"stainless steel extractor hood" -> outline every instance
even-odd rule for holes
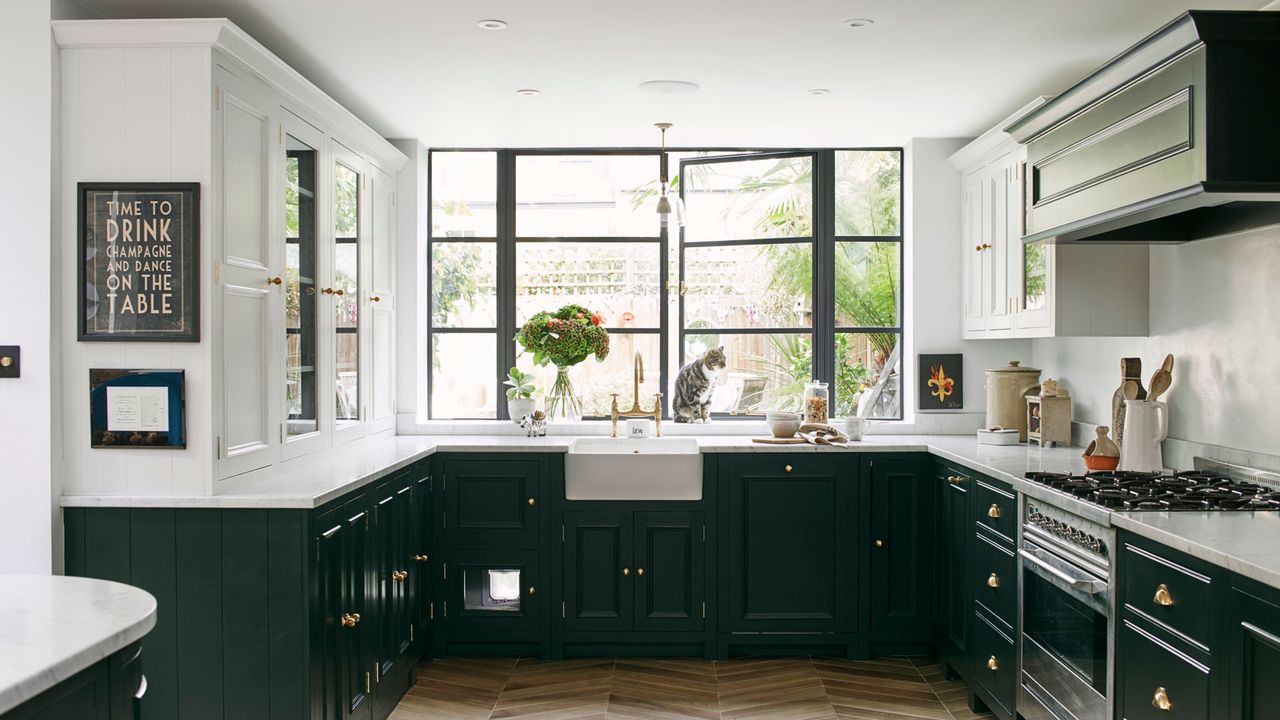
[[[1179,243],[1280,223],[1280,11],[1192,11],[1175,19],[1048,102],[1004,129],[1028,148],[1024,242],[1094,242]]]

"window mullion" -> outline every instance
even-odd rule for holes
[[[834,400],[835,392],[835,350],[834,346],[835,304],[834,235],[835,213],[834,150],[823,150],[814,155],[813,190],[814,255],[813,268],[813,378],[827,383]]]
[[[515,335],[516,301],[516,269],[515,156],[513,151],[505,150],[497,153],[497,181],[496,212],[497,216],[496,271],[496,338],[497,376],[495,380],[495,408],[496,418],[502,420],[510,419],[502,390],[507,371],[516,364],[516,348],[512,339]]]

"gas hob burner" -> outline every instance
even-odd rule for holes
[[[1280,488],[1234,479],[1225,473],[1212,470],[1196,470],[1167,474],[1155,472],[1114,471],[1092,472],[1084,475],[1036,471],[1026,473],[1026,479],[1094,504],[1110,509],[1135,511],[1206,510],[1239,511],[1266,510],[1280,510]]]

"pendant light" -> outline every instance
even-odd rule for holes
[[[661,131],[661,147],[662,151],[660,163],[660,192],[656,209],[661,218],[663,225],[668,227],[673,215],[677,227],[685,227],[685,207],[682,199],[678,194],[673,197],[669,195],[667,178],[663,166],[666,162],[665,141],[665,133],[673,124],[661,122],[654,125]]]

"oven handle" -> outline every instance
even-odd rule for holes
[[[1035,549],[1020,548],[1018,553],[1022,558],[1032,565],[1040,572],[1044,573],[1074,589],[1092,595],[1099,595],[1107,591],[1107,584],[1098,580],[1087,578],[1077,578],[1049,564],[1039,557],[1041,550]]]

